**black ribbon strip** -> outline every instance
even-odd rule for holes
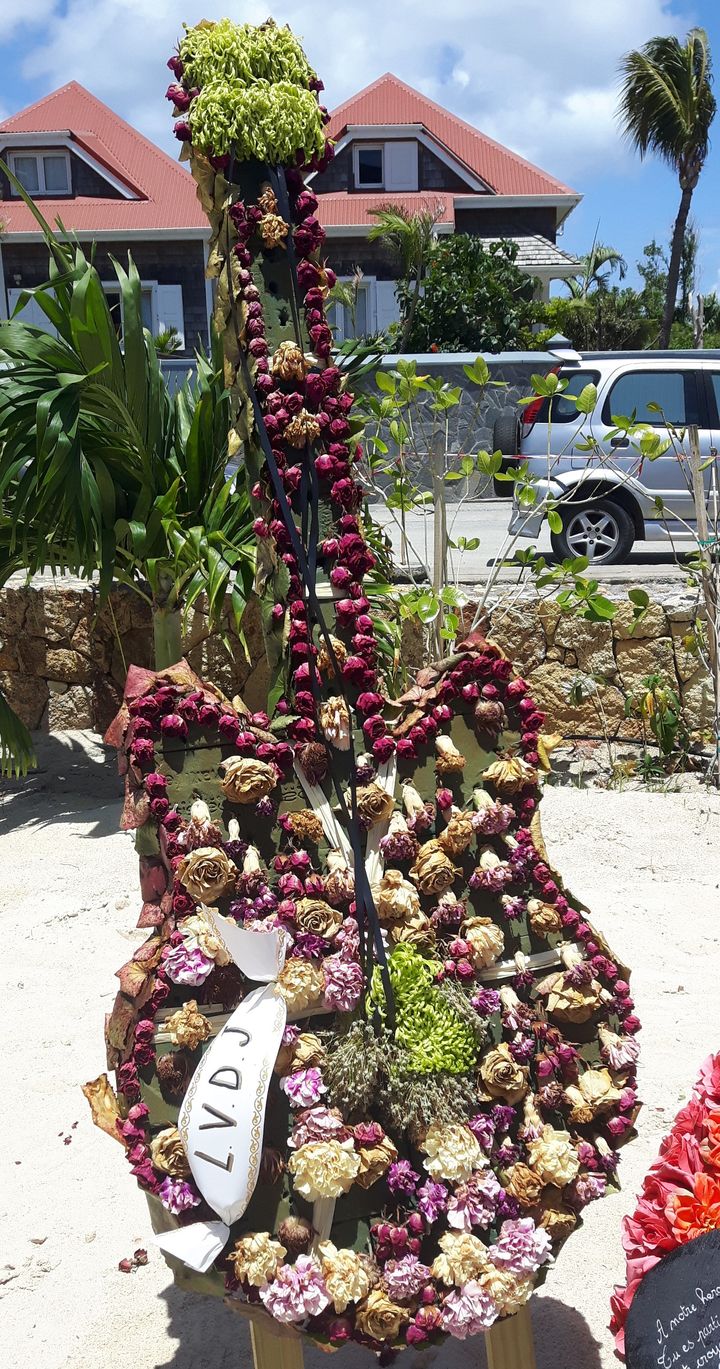
[[[226,265],[230,306],[235,330],[244,382],[252,405],[256,429],[282,519],[299,569],[310,626],[316,625],[324,643],[350,718],[353,714],[343,686],[341,671],[315,588],[319,534],[319,485],[311,448],[306,444],[303,462],[302,499],[303,537],[301,541],[263,419],[262,409],[250,372],[239,324],[232,274],[232,247],[230,239],[229,215],[226,215]],[[376,959],[382,978],[389,1029],[395,1027],[395,1004],[381,927],[364,863],[362,843],[363,830],[357,808],[356,756],[351,726],[350,731],[350,810],[335,768],[331,745],[320,728],[322,740],[328,755],[330,776],[347,829],[355,866],[355,900],[365,983],[369,989]],[[291,305],[297,345],[304,354],[302,330],[297,302],[299,291],[288,191],[284,171],[269,168],[269,177],[289,230],[287,250],[291,277]],[[317,708],[322,700],[321,686],[312,650],[308,657],[311,691]],[[235,160],[233,156],[227,178],[232,182]],[[368,926],[372,935],[367,937]]]

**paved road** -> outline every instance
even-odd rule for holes
[[[452,505],[448,511],[448,524],[451,537],[480,538],[480,546],[476,551],[464,553],[459,561],[461,584],[472,585],[484,583],[493,560],[503,552],[511,510],[511,500],[488,500],[463,504],[454,516]],[[627,564],[621,566],[595,567],[594,575],[606,585],[651,582],[655,586],[666,581],[668,587],[680,589],[685,581],[685,575],[675,562],[672,550],[656,542],[636,542]],[[414,513],[407,518],[408,536],[413,549],[424,564],[432,565],[432,517]],[[382,504],[370,506],[373,518],[388,529],[397,556],[400,546],[400,532],[391,512]],[[519,549],[537,545],[538,551],[552,558],[549,532],[545,524],[539,539],[521,539],[515,544]],[[507,568],[500,572],[500,581],[508,582],[517,580],[517,571]]]

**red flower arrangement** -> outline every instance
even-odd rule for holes
[[[623,1358],[625,1325],[632,1301],[642,1279],[657,1263],[677,1247],[720,1227],[720,1057],[719,1053],[705,1060],[689,1101],[677,1116],[672,1129],[661,1144],[658,1158],[646,1176],[635,1211],[623,1221],[623,1241],[627,1262],[625,1283],[615,1288],[611,1301],[612,1312],[611,1325],[618,1353]]]

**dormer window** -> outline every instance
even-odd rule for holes
[[[71,185],[69,155],[63,150],[58,149],[53,151],[15,152],[10,155],[10,166],[15,176],[26,191],[31,195],[63,196],[71,194]],[[12,186],[12,194],[16,196],[18,192]]]
[[[357,144],[355,150],[355,181],[357,188],[380,189],[384,188],[384,149],[382,144],[371,145],[367,144]]]

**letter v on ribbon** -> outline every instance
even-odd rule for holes
[[[221,1220],[213,1222],[200,1222],[155,1236],[156,1244],[165,1252],[180,1259],[198,1272],[205,1272],[228,1243],[230,1225],[243,1215],[254,1192],[259,1172],[267,1094],[286,1021],[285,1001],[275,992],[275,982],[285,961],[287,939],[283,931],[256,932],[242,929],[212,908],[203,909],[229,955],[250,980],[265,981],[265,986],[254,990],[236,1009],[204,1055],[191,1080],[181,1110],[178,1126],[195,1184]]]

